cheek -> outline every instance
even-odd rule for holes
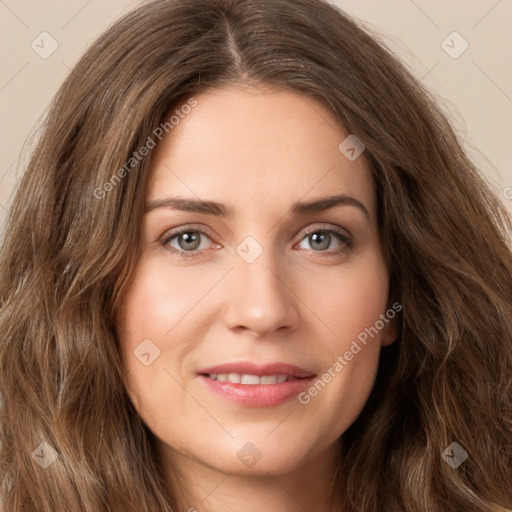
[[[333,435],[341,433],[356,419],[366,402],[373,386],[377,372],[381,345],[381,339],[389,323],[382,320],[388,308],[388,277],[387,270],[381,259],[375,259],[353,271],[339,272],[329,278],[323,278],[316,282],[316,286],[311,288],[310,296],[323,324],[329,327],[323,331],[329,334],[322,338],[317,345],[325,363],[323,371],[299,400],[313,415],[322,414],[328,416]]]
[[[165,359],[173,355],[168,353],[168,348],[164,349],[162,341],[168,331],[172,329],[180,310],[181,301],[170,300],[169,286],[162,277],[162,273],[143,262],[137,268],[130,284],[125,293],[116,318],[117,330],[125,369],[128,382],[128,392],[140,414],[146,419],[152,409],[150,405],[162,387],[163,374],[166,368]]]
[[[166,272],[164,268],[160,268],[154,263],[150,261],[141,261],[125,294],[119,317],[119,322],[123,331],[132,339],[142,334],[146,337],[154,336],[160,338],[174,326],[176,319],[185,314],[184,308],[189,298],[193,301],[194,295],[198,295],[193,286],[188,286],[181,280],[175,278],[171,280],[172,272]]]
[[[161,357],[157,360],[161,364],[163,358],[173,361],[174,352],[185,352],[193,346],[192,338],[178,336],[180,342],[176,343],[177,332],[181,332],[199,308],[196,307],[218,277],[215,273],[199,279],[174,268],[170,269],[156,259],[141,260],[123,300],[117,322],[121,344],[128,366],[133,366],[133,352],[144,339],[151,339],[161,351]]]
[[[204,312],[204,296],[218,280],[218,272],[210,272],[199,279],[191,274],[173,268],[169,269],[161,260],[148,258],[140,261],[120,306],[116,321],[127,380],[127,391],[139,414],[155,433],[171,431],[180,418],[195,415],[194,403],[188,400],[182,386],[189,377],[190,369],[187,357],[196,347],[199,338],[195,333],[197,315]]]
[[[386,312],[388,305],[388,274],[385,265],[380,258],[371,258],[363,265],[356,265],[327,274],[320,274],[313,279],[308,279],[304,281],[303,295],[307,297],[319,319],[324,324],[327,335],[319,345],[329,353],[338,355],[350,349],[351,343],[359,337],[363,342],[368,332],[379,320],[381,315]],[[379,341],[382,334],[382,325],[379,321],[379,333],[369,339],[377,341],[372,345],[379,345]]]

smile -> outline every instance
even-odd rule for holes
[[[270,407],[279,405],[295,397],[309,386],[316,374],[300,367],[284,363],[276,363],[264,365],[257,365],[251,362],[240,362],[238,363],[231,363],[203,369],[198,372],[198,377],[208,392],[241,406],[252,407]]]

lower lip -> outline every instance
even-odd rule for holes
[[[200,378],[207,388],[212,392],[240,405],[252,407],[269,407],[278,405],[296,396],[310,385],[314,377],[291,380],[276,384],[261,384],[247,385],[215,380],[201,374]]]

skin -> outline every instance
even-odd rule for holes
[[[197,105],[153,150],[146,192],[147,203],[172,196],[217,201],[233,210],[232,216],[224,218],[162,206],[146,213],[143,225],[142,253],[118,314],[117,323],[132,402],[157,439],[159,452],[170,480],[179,479],[181,510],[213,511],[328,510],[329,486],[338,461],[339,438],[360,413],[374,384],[381,346],[391,344],[397,336],[394,321],[390,322],[305,406],[294,397],[278,406],[257,408],[237,405],[209,392],[196,375],[200,368],[233,361],[288,362],[322,375],[366,328],[372,326],[388,308],[389,278],[378,233],[376,193],[368,162],[363,155],[350,162],[337,148],[349,134],[324,105],[295,92],[256,87],[230,86],[196,95]],[[295,201],[307,201],[342,193],[357,199],[368,212],[349,204],[299,216],[288,213]],[[133,354],[143,339],[150,339],[161,353],[148,367]],[[235,251],[248,235],[255,239],[263,252],[250,264]],[[174,229],[185,226],[206,232],[192,250],[182,236],[176,236],[165,244]],[[248,441],[254,444],[263,456],[252,468],[244,465],[236,454]],[[333,234],[325,241],[315,242],[305,231],[337,229],[354,242],[350,248]],[[172,249],[196,256],[188,259],[180,258]]]

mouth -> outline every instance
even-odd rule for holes
[[[250,362],[241,362],[221,365],[200,370],[198,375],[208,391],[239,405],[253,407],[269,407],[278,405],[292,398],[308,387],[315,376],[313,372],[297,366],[284,363],[276,363],[264,365],[256,365]]]

